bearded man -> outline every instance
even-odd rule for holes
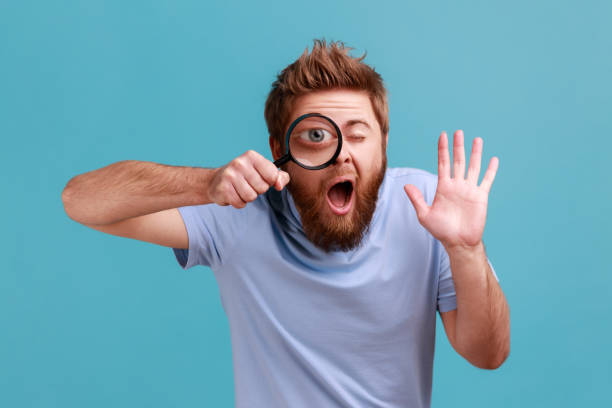
[[[443,131],[438,142],[438,176],[416,168],[386,168],[386,153],[389,126],[387,97],[381,76],[359,58],[353,58],[345,44],[315,40],[314,46],[279,74],[266,101],[265,114],[274,160],[286,154],[286,131],[293,121],[306,113],[317,113],[330,117],[342,132],[341,150],[331,165],[319,170],[305,169],[291,161],[278,168],[271,161],[251,150],[218,169],[170,166],[148,162],[124,161],[72,178],[61,195],[69,217],[92,228],[115,235],[146,241],[172,248],[182,269],[204,264],[212,269],[220,290],[222,303],[230,323],[237,407],[430,407],[436,320],[438,310],[452,347],[475,367],[497,369],[509,355],[509,308],[482,243],[489,192],[499,163],[495,156],[478,186],[483,139],[475,138],[466,176],[463,132],[454,133],[454,159],[451,165],[447,136]]]

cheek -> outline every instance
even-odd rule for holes
[[[320,179],[313,173],[317,173],[317,171],[307,170],[302,168],[294,163],[289,163],[286,169],[290,176],[290,182],[297,187],[303,192],[312,194],[317,192],[320,184]]]
[[[358,152],[359,159],[356,165],[361,175],[367,178],[371,176],[373,172],[379,168],[381,164],[382,160],[382,150],[380,145],[377,141],[377,143],[365,143],[360,146]]]

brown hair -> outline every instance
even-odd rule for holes
[[[273,83],[271,90],[266,101],[264,114],[270,136],[282,144],[285,130],[289,125],[290,115],[296,98],[313,91],[341,88],[367,91],[376,117],[380,126],[383,140],[389,129],[388,106],[386,90],[381,76],[370,66],[361,61],[366,57],[366,53],[356,59],[347,53],[354,48],[347,47],[341,42],[332,42],[327,46],[325,39],[316,39],[309,55],[307,47],[303,54],[294,62],[284,69]]]

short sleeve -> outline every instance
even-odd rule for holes
[[[221,206],[214,204],[178,207],[178,211],[182,217],[188,235],[189,249],[172,248],[179,265],[185,270],[197,265],[213,267],[221,265],[232,247],[241,235],[240,228],[244,231],[247,221],[249,210],[249,205],[242,209],[238,209],[228,206]]]
[[[443,246],[437,241],[436,241],[440,251],[440,258],[438,287],[437,308],[441,314],[443,313],[457,308],[455,288],[450,267],[450,261],[447,253]],[[487,261],[491,269],[496,280],[499,282],[499,279],[489,259],[487,257]]]

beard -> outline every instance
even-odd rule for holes
[[[317,246],[326,252],[334,250],[348,251],[359,246],[368,230],[376,207],[379,189],[383,181],[386,170],[386,153],[384,151],[380,169],[369,181],[365,182],[360,178],[356,178],[354,186],[353,208],[346,215],[326,214],[324,210],[328,207],[324,182],[323,180],[314,194],[307,192],[304,187],[295,183],[289,183],[288,188],[293,197],[297,209],[300,215],[304,232],[307,238]],[[331,174],[328,179],[342,175],[337,167],[335,173]]]

